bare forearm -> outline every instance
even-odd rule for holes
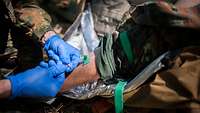
[[[93,54],[91,54],[90,59],[90,63],[85,65],[82,64],[77,67],[67,78],[65,81],[63,86],[62,87],[60,92],[64,92],[79,85],[92,81],[98,80],[99,79],[99,75],[96,68],[95,59],[95,55]]]
[[[0,99],[7,98],[11,95],[11,84],[9,80],[0,80]]]

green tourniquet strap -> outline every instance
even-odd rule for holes
[[[124,31],[120,33],[119,36],[120,40],[123,50],[125,53],[128,59],[129,63],[133,63],[135,57],[132,51],[131,45],[127,34],[127,31]]]
[[[118,113],[123,113],[123,94],[124,88],[127,83],[128,82],[119,81],[115,88],[114,100],[115,104],[115,112]]]
[[[82,58],[83,64],[88,64],[89,62],[89,56],[85,55],[84,54]]]

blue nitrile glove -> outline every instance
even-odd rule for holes
[[[30,69],[24,72],[20,73],[16,75],[8,76],[7,78],[10,80],[11,84],[11,99],[15,98],[16,97],[28,97],[32,98],[49,97],[54,97],[61,88],[62,84],[63,85],[65,78],[64,71],[65,73],[66,67],[66,66],[61,63],[61,61],[56,63],[52,60],[50,60],[48,64],[44,62],[41,62],[40,65],[32,69]]]
[[[58,60],[57,56],[58,54],[59,58],[62,62],[62,63],[67,65],[69,67],[66,70],[66,72],[70,72],[75,68],[76,68],[80,61],[80,51],[74,47],[69,44],[64,42],[65,41],[61,39],[59,35],[54,35],[48,39],[45,43],[44,48],[48,54],[48,56],[53,58],[54,60]]]

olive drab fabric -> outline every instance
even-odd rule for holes
[[[99,68],[97,68],[100,75],[101,75],[101,79],[103,79],[105,81],[112,82],[109,80],[116,77],[114,77],[116,70],[116,64],[115,64],[113,56],[114,56],[113,53],[112,44],[113,46],[113,38],[111,34],[106,34],[105,37],[100,39],[100,43],[98,47],[95,49],[96,59],[96,63],[98,67]]]

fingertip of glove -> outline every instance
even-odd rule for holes
[[[40,64],[41,67],[47,68],[48,67],[48,63],[44,62],[46,61],[41,61]]]
[[[61,60],[63,64],[68,65],[70,63],[70,59],[65,57],[60,57],[60,61]]]
[[[65,74],[63,73],[59,75],[56,77],[60,80],[65,80]]]
[[[65,71],[66,73],[70,73],[72,70],[71,66],[67,66]]]
[[[45,43],[44,45],[44,49],[47,51],[49,49],[50,43],[58,39],[61,39],[59,35],[56,34],[54,35],[49,38],[48,39]]]

